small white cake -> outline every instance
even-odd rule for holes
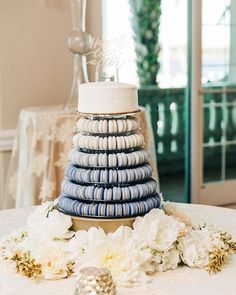
[[[79,88],[79,96],[78,111],[82,113],[97,114],[107,114],[128,113],[136,111],[138,108],[138,103],[137,88],[134,86],[129,84],[116,82],[93,82],[89,83],[81,84]]]

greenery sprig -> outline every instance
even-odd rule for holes
[[[131,21],[133,32],[133,39],[135,43],[136,60],[137,68],[137,72],[141,85],[153,85],[157,84],[156,77],[160,67],[158,60],[158,56],[160,51],[159,38],[159,31],[161,11],[161,0],[129,0],[130,7],[131,13]]]

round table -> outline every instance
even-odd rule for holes
[[[132,288],[119,288],[117,295],[179,295],[223,295],[236,295],[236,286],[235,282],[236,274],[236,255],[232,255],[230,262],[220,273],[213,275],[209,275],[206,271],[199,269],[191,269],[187,267],[180,267],[174,271],[169,271],[155,275],[150,283],[143,285],[139,285]],[[0,294],[3,295],[43,295],[74,295],[75,279],[73,278],[54,281],[35,281],[24,277],[15,273],[4,263],[0,263]],[[217,207],[200,205],[178,204],[179,208],[188,215],[191,216],[193,223],[203,224],[204,223],[217,225],[221,230],[226,230],[232,234],[234,239],[236,239],[236,210]],[[33,207],[28,209],[13,209],[0,211],[0,238],[8,234],[15,229],[25,226],[28,214],[33,211]]]

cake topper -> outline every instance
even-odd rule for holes
[[[126,58],[125,49],[129,44],[129,40],[126,35],[122,35],[118,38],[112,39],[101,39],[97,37],[94,41],[90,51],[86,55],[90,60],[86,63],[95,67],[95,78],[97,82],[99,79],[99,74],[101,71],[106,72],[107,76],[109,76],[114,79],[114,76],[118,82],[119,78],[118,77],[118,71],[122,66],[125,62]]]

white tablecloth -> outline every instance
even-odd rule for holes
[[[234,255],[225,269],[221,272],[215,275],[209,275],[206,271],[198,269],[191,269],[187,267],[181,267],[174,271],[170,271],[156,275],[150,283],[146,285],[138,286],[129,289],[121,288],[118,291],[118,295],[200,295],[236,295],[236,255]],[[74,295],[75,279],[66,279],[55,281],[34,281],[16,274],[4,264],[0,264],[0,295]],[[213,224],[231,233],[236,240],[236,210],[223,208],[199,205],[195,205],[179,204],[180,208],[187,214],[192,217],[193,223],[204,223]],[[13,209],[0,211],[0,238],[17,228],[24,226],[26,221],[27,216],[33,209]]]

